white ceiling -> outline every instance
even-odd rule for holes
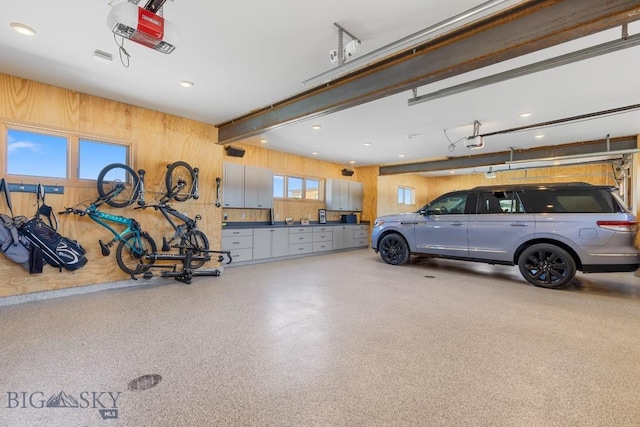
[[[477,0],[398,0],[387,2],[325,0],[316,4],[297,0],[225,2],[172,0],[165,2],[163,16],[177,28],[181,38],[174,53],[166,55],[126,40],[124,46],[131,57],[128,69],[119,62],[117,44],[106,22],[111,7],[108,0],[42,0],[18,1],[0,0],[0,72],[217,125],[305,90],[302,82],[334,67],[329,60],[329,50],[337,48],[338,32],[334,21],[362,41],[357,58],[483,3]],[[544,146],[639,134],[640,116],[638,111],[566,125],[489,137],[483,150],[469,151],[460,141],[451,152],[444,130],[452,141],[471,135],[474,119],[482,122],[481,134],[639,103],[636,78],[640,63],[639,47],[634,48],[409,107],[406,101],[414,95],[408,91],[313,120],[269,131],[250,139],[251,143],[262,144],[267,148],[349,165],[358,166],[416,162],[420,160]],[[419,88],[420,95],[469,80],[620,38],[621,28],[611,30]],[[9,27],[12,22],[24,22],[37,30],[36,37],[21,36]],[[113,54],[114,61],[108,65],[91,59],[96,48]],[[186,90],[178,84],[182,80],[194,81],[195,86]],[[630,24],[629,34],[637,33],[638,25]],[[499,7],[507,7],[519,1],[504,1]],[[533,114],[526,119],[518,116],[526,111]],[[320,130],[311,129],[312,124],[322,125]],[[544,133],[542,140],[533,137]]]

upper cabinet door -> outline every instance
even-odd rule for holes
[[[222,184],[223,188],[223,207],[244,207],[244,166],[239,164],[225,162],[223,166],[223,180]]]
[[[245,166],[244,173],[244,207],[251,208],[273,208],[273,173],[270,169]]]

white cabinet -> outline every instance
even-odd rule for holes
[[[333,226],[333,249],[345,249],[353,247],[354,241],[354,233],[355,227],[351,225],[346,225],[342,226]]]
[[[362,183],[351,181],[336,179],[326,179],[325,194],[326,208],[330,210],[357,211],[362,211],[363,207],[363,187]]]
[[[297,255],[302,254],[311,253],[313,249],[313,231],[311,227],[297,227],[289,229],[289,255]]]
[[[333,249],[333,226],[318,226],[313,228],[313,236],[312,240],[313,242],[312,249],[313,253],[318,252],[328,251]]]
[[[244,208],[273,208],[273,173],[270,169],[245,166],[244,171]]]
[[[253,260],[261,259],[285,256],[289,255],[289,231],[285,228],[269,228],[265,229],[253,229]]]
[[[365,247],[369,245],[369,229],[368,225],[359,224],[359,225],[354,226],[354,236],[353,247]]]
[[[221,246],[223,251],[230,251],[232,259],[232,262],[238,262],[249,261],[253,259],[253,229],[222,229],[222,239]]]
[[[348,181],[349,185],[349,202],[350,210],[357,211],[363,211],[363,196],[364,198],[363,189],[363,184],[359,182],[353,181]]]
[[[222,188],[223,192],[222,196],[223,202],[223,207],[244,207],[244,166],[239,164],[225,162],[223,166],[223,177]]]
[[[272,170],[264,168],[260,168],[225,162],[223,166],[223,206],[237,208],[273,208],[273,174]]]

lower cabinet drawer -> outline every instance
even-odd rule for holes
[[[309,242],[309,243],[312,242],[313,238],[313,234],[311,233],[290,233],[289,236],[289,243],[293,245],[296,244],[301,244]]]
[[[313,244],[311,243],[301,243],[303,244],[299,244],[291,245],[289,247],[289,255],[295,255],[299,254],[312,253],[313,249]]]
[[[368,242],[368,238],[358,238],[354,239],[354,245],[355,247],[368,246],[369,240]]]
[[[253,244],[253,239],[252,235],[239,236],[223,236],[222,239],[221,246],[223,250],[231,250],[241,248],[247,248],[251,249]]]
[[[360,230],[356,229],[355,231],[354,229],[354,237],[357,239],[364,238],[368,237],[368,233],[367,230]]]
[[[232,263],[240,262],[245,261],[249,261],[253,259],[252,253],[252,249],[251,248],[248,248],[244,249],[231,249],[230,251],[232,259]]]
[[[321,241],[317,242],[313,242],[313,252],[317,252],[328,251],[333,249],[332,241]]]

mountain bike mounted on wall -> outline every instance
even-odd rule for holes
[[[192,168],[187,162],[179,161],[168,165],[164,178],[166,190],[156,204],[147,204],[145,200],[144,170],[135,171],[127,165],[118,163],[111,164],[102,169],[97,179],[98,197],[85,208],[67,208],[60,214],[69,213],[88,216],[93,220],[110,231],[115,236],[108,242],[99,241],[103,255],[108,256],[113,245],[118,242],[116,250],[116,260],[120,268],[134,279],[141,273],[146,279],[152,277],[151,268],[165,268],[161,273],[161,277],[171,277],[188,284],[193,276],[220,276],[220,270],[206,271],[195,271],[211,259],[211,254],[218,253],[218,261],[223,262],[226,256],[229,264],[232,259],[229,251],[210,250],[207,236],[197,228],[197,221],[202,218],[198,215],[193,219],[172,207],[169,202],[173,200],[182,202],[191,198],[198,199],[198,168]],[[135,202],[139,205],[136,209],[151,207],[160,212],[174,230],[174,235],[169,239],[163,237],[162,250],[166,252],[174,248],[179,250],[178,254],[158,253],[156,244],[149,234],[141,230],[139,223],[134,219],[99,211],[100,206],[106,204],[117,209],[129,206]],[[183,268],[178,270],[178,264],[168,265],[155,265],[155,261],[179,261]],[[124,226],[124,231],[118,232],[109,222]],[[172,220],[172,216],[182,221],[179,225]],[[173,243],[180,239],[179,244]]]

